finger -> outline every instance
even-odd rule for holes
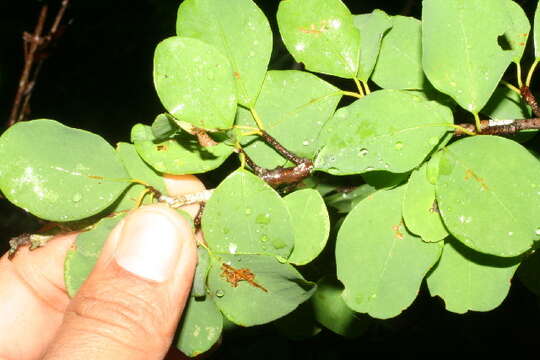
[[[186,194],[199,192],[205,190],[205,186],[203,184],[198,178],[193,175],[165,175],[164,178],[165,185],[170,196],[182,195]],[[194,217],[197,215],[200,206],[197,203],[192,205],[187,205],[180,208],[187,212]]]
[[[2,304],[0,311],[0,359],[34,359],[40,356],[53,338],[62,321],[64,312],[69,302],[68,296],[64,288],[63,273],[63,265],[66,252],[73,243],[77,234],[72,233],[54,237],[48,242],[46,246],[36,251],[30,252],[27,247],[20,248],[12,261],[8,260],[6,253],[0,260],[0,294],[2,294]]]
[[[160,205],[149,205],[131,212],[112,231],[92,272],[66,310],[64,320],[44,359],[161,359],[167,352],[191,287],[196,260],[196,249],[191,225],[175,211]]]

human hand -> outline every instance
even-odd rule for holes
[[[59,235],[49,241],[46,246],[30,253],[27,247],[20,249],[13,260],[9,261],[6,253],[0,260],[0,359],[18,360],[42,358],[47,359],[163,359],[170,345],[190,291],[197,258],[194,236],[190,224],[175,211],[161,205],[151,205],[142,207],[128,214],[109,235],[94,269],[74,298],[70,299],[65,290],[63,278],[63,264],[66,253],[77,237],[77,233]],[[205,188],[195,176],[166,176],[165,181],[170,196],[196,192]],[[181,208],[194,216],[198,211],[198,205],[191,205]]]

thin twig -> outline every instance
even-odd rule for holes
[[[540,117],[540,108],[537,102],[535,97],[530,90],[530,89],[527,85],[523,85],[520,89],[520,92],[523,99],[532,109],[533,112],[536,117]]]
[[[42,35],[47,17],[48,9],[47,5],[42,6],[36,27],[32,34],[26,33],[23,34],[24,48],[24,58],[25,62],[14,101],[7,124],[8,127],[26,118],[30,112],[30,101],[38,75],[47,56],[46,51],[58,37],[60,33],[60,24],[70,0],[63,0],[52,25],[46,36]]]
[[[540,118],[532,118],[528,119],[502,120],[480,120],[480,132],[476,132],[476,126],[473,124],[463,123],[465,124],[458,124],[458,126],[479,135],[513,135],[523,130],[532,129],[540,129]],[[456,130],[453,135],[458,137],[465,135],[464,131],[457,129]]]

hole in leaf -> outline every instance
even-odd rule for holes
[[[499,46],[500,46],[502,50],[507,51],[512,50],[512,46],[506,34],[505,34],[498,36],[497,41],[497,42]]]

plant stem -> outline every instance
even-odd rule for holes
[[[353,92],[346,91],[342,91],[340,92],[344,95],[353,97],[358,98],[362,98],[363,96],[361,94]]]
[[[529,86],[523,85],[520,89],[520,93],[523,99],[531,108],[536,117],[540,117],[540,108],[537,102],[535,97],[530,90]]]
[[[368,95],[372,92],[371,91],[367,82],[368,81],[361,81],[361,83],[363,86],[365,90],[366,95]]]
[[[476,129],[479,134],[481,131],[481,125],[480,120],[478,114],[479,113],[473,113],[474,119],[475,119]]]
[[[518,88],[506,81],[502,80],[501,83],[502,84],[509,88],[511,90],[519,94],[520,94],[520,90]]]
[[[362,97],[365,96],[365,93],[363,88],[358,79],[354,78],[353,79],[358,89],[359,93]]]
[[[516,75],[518,83],[518,87],[521,88],[523,84],[522,81],[522,75],[521,66],[519,62],[516,62]]]
[[[249,109],[256,123],[258,128],[261,130],[265,129],[264,128],[262,121],[259,116],[254,107],[250,107]]]
[[[526,81],[525,84],[526,86],[530,86],[530,84],[532,80],[532,76],[537,66],[540,61],[540,58],[536,59],[535,60],[531,66],[527,75]]]

